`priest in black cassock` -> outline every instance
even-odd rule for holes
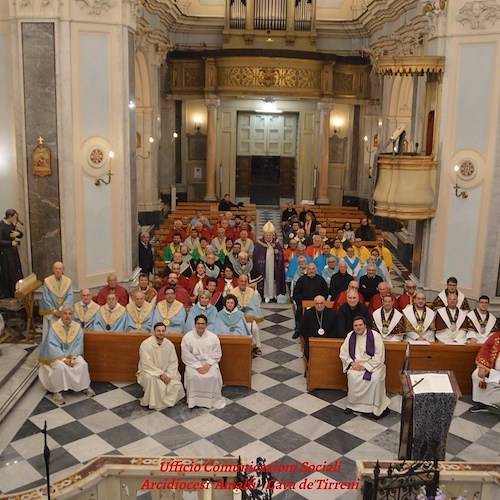
[[[298,332],[304,339],[304,354],[307,360],[309,357],[309,338],[313,337],[318,338],[338,338],[337,315],[332,309],[326,307],[326,299],[321,295],[317,295],[314,299],[314,306],[306,310],[303,315],[299,325]]]
[[[364,317],[367,328],[371,328],[372,324],[372,317],[367,306],[360,302],[358,291],[352,290],[348,290],[346,298],[347,302],[340,307],[337,312],[338,324],[338,334],[339,338],[346,338],[349,333],[353,330],[353,321],[356,316]]]
[[[23,233],[17,229],[19,218],[17,211],[13,209],[8,209],[5,214],[5,218],[0,223],[0,298],[9,298],[14,297],[16,284],[23,276],[18,250],[19,240],[23,237]]]
[[[149,278],[149,274],[153,273],[154,261],[153,252],[152,247],[150,243],[150,236],[148,232],[144,232],[140,234],[139,251],[139,266],[141,269],[141,273],[146,274]]]

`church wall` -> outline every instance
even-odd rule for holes
[[[443,50],[446,57],[446,66],[443,83],[441,118],[438,154],[439,174],[436,217],[432,220],[428,251],[427,281],[431,289],[438,290],[444,288],[447,276],[454,275],[458,278],[461,289],[468,295],[474,297],[484,293],[494,297],[498,267],[498,200],[492,197],[492,190],[498,191],[498,178],[495,174],[499,145],[497,140],[500,117],[499,103],[500,73],[494,69],[500,67],[499,27],[497,22],[488,21],[480,27],[473,25],[473,12],[469,21],[457,22],[462,6],[451,3],[447,13],[447,42],[438,37],[432,42],[430,50]],[[455,174],[453,167],[457,164],[462,165],[469,160],[475,171]],[[468,199],[456,198],[453,187],[457,180],[461,190],[468,191]]]

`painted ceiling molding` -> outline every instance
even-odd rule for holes
[[[440,74],[444,73],[445,63],[445,58],[442,56],[404,56],[400,57],[384,56],[379,58],[378,57],[376,69],[379,74],[387,75],[391,76],[395,75],[408,76],[417,76],[429,73]]]
[[[500,5],[498,5],[497,0],[475,0],[472,2],[466,2],[463,7],[459,10],[456,18],[458,22],[465,26],[466,24],[470,24],[471,29],[475,30],[480,29],[485,29],[489,27],[494,26],[498,19],[500,19]]]
[[[116,0],[75,0],[80,4],[80,8],[87,11],[88,14],[93,15],[100,15],[101,13],[109,11],[112,8],[116,6]]]

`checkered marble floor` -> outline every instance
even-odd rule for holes
[[[137,384],[103,383],[91,384],[97,395],[90,399],[81,394],[67,394],[65,407],[57,407],[48,396],[43,397],[27,420],[21,423],[18,432],[0,456],[0,490],[5,493],[36,486],[44,483],[43,437],[40,430],[47,420],[51,458],[51,471],[53,480],[68,475],[82,464],[101,454],[195,456],[241,456],[251,461],[263,456],[269,464],[277,461],[281,463],[308,462],[315,464],[330,463],[340,459],[342,470],[336,473],[302,472],[275,475],[279,481],[298,481],[308,476],[313,479],[355,480],[355,460],[360,459],[392,459],[396,457],[399,437],[400,395],[391,394],[391,414],[377,422],[361,416],[345,415],[346,394],[342,391],[322,390],[307,392],[299,343],[290,339],[294,324],[291,307],[287,305],[271,304],[265,306],[266,318],[261,326],[263,356],[253,361],[252,389],[226,386],[223,391],[228,406],[220,410],[188,409],[184,400],[172,409],[154,411],[140,407],[138,400],[142,390]],[[500,420],[492,414],[467,412],[472,402],[467,395],[457,406],[448,441],[448,459],[468,461],[499,461]],[[314,489],[309,491],[285,491],[275,495],[276,499],[329,498],[353,498],[355,494]]]

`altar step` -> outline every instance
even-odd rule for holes
[[[37,376],[38,368],[38,359],[40,347],[36,345],[4,344],[0,346],[1,351],[0,372],[0,422],[3,421],[9,412],[29,388],[34,380]]]

